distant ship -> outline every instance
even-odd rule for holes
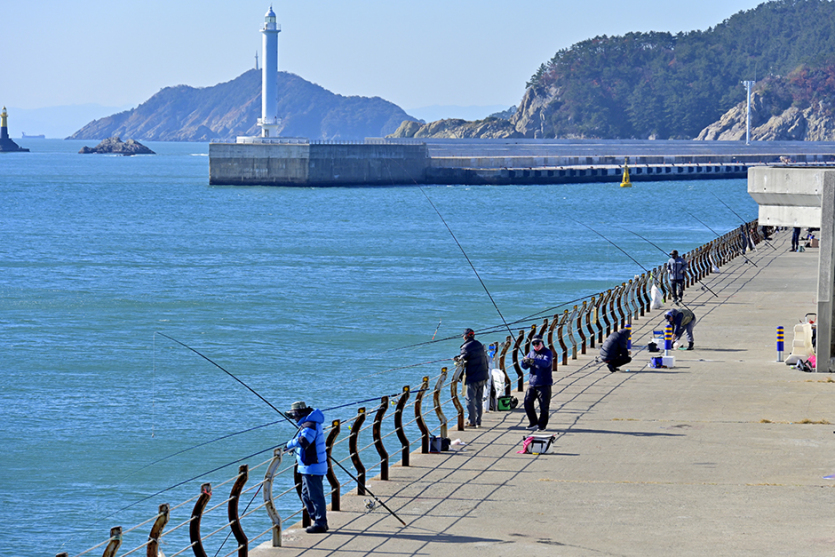
[[[45,139],[45,135],[41,134],[39,135],[27,135],[24,131],[22,134],[22,139]]]

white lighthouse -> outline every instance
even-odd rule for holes
[[[279,122],[277,110],[278,51],[278,35],[280,28],[276,21],[276,16],[271,6],[265,16],[265,23],[261,30],[263,36],[262,43],[262,114],[257,124],[262,128],[261,137],[277,137]]]

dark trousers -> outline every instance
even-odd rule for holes
[[[673,301],[678,300],[682,300],[683,296],[685,280],[671,280],[672,294]]]
[[[316,475],[302,474],[302,484],[301,497],[310,517],[317,526],[327,527],[326,504],[323,487],[323,480],[324,476]]]
[[[615,368],[618,368],[622,366],[631,362],[632,358],[627,355],[616,357],[610,360],[605,360],[605,363]]]
[[[799,241],[801,230],[799,227],[795,227],[793,231],[792,238],[791,243],[792,241],[792,251],[797,251],[799,247]]]
[[[525,394],[524,407],[529,420],[530,425],[536,424],[541,429],[546,428],[549,418],[549,413],[552,385],[543,386],[529,387]],[[539,404],[540,412],[538,418],[535,409],[535,403],[537,400]]]

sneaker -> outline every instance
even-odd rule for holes
[[[688,348],[687,346],[686,350],[694,350],[694,343],[689,343]]]
[[[616,372],[617,370],[617,368],[611,364],[607,364],[607,367],[610,372]]]
[[[547,430],[546,429],[545,427],[541,427],[537,429],[539,430],[538,431],[542,432]]]
[[[476,428],[477,427],[476,424],[469,422],[467,422],[466,427],[472,428]]]
[[[329,529],[327,525],[323,526],[317,525],[311,525],[304,530],[308,533],[313,534],[326,533]]]
[[[527,427],[524,429],[531,431],[538,430],[539,428],[538,424],[534,424]]]

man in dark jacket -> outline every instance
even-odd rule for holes
[[[455,358],[457,363],[463,364],[464,370],[464,382],[467,388],[468,426],[473,427],[480,427],[482,420],[484,389],[489,377],[489,369],[486,352],[483,345],[474,338],[475,334],[472,329],[466,328],[462,336],[464,342],[460,348],[460,354]]]
[[[672,295],[673,303],[678,303],[682,301],[686,276],[687,262],[680,256],[677,250],[672,250],[670,258],[667,263],[667,268],[672,289]]]
[[[673,325],[674,330],[673,335],[675,341],[680,341],[683,335],[688,342],[687,350],[694,350],[694,341],[693,330],[696,323],[696,319],[694,313],[688,309],[676,310],[678,309],[671,309],[665,313],[665,318],[669,324]]]
[[[611,333],[602,344],[600,350],[600,359],[606,363],[610,372],[615,372],[620,367],[632,361],[628,351],[630,330],[624,328],[618,331]]]
[[[323,430],[324,415],[320,410],[308,407],[302,400],[292,403],[291,409],[287,413],[288,417],[297,421],[298,431],[294,438],[286,444],[286,450],[294,450],[302,481],[301,498],[314,524],[306,528],[306,533],[324,533],[328,531],[328,526],[326,512],[326,503],[323,487],[323,479],[328,470],[326,446]]]
[[[540,336],[536,335],[532,340],[532,350],[522,360],[521,365],[523,369],[530,369],[528,388],[525,395],[524,406],[529,422],[528,429],[541,431],[546,429],[549,418],[550,401],[552,392],[553,378],[552,374],[553,356],[551,350],[546,348]],[[535,404],[538,400],[540,411],[538,418],[535,409]]]

